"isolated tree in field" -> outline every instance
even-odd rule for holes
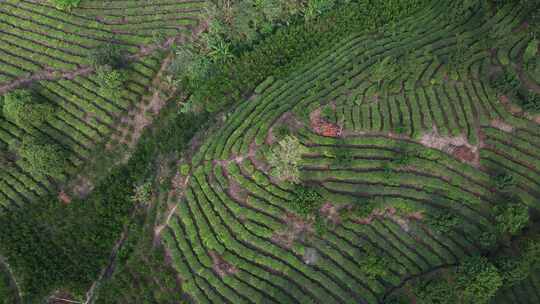
[[[455,285],[461,299],[458,303],[471,304],[487,304],[497,291],[503,285],[503,280],[498,270],[487,258],[479,256],[473,256],[465,259],[457,268],[455,274]]]
[[[4,96],[3,111],[4,116],[9,120],[22,127],[28,127],[32,126],[37,127],[41,126],[44,122],[51,118],[53,113],[53,107],[48,104],[38,102],[36,96],[27,90],[15,90]]]
[[[106,43],[97,47],[90,52],[89,58],[93,66],[96,68],[107,65],[114,69],[123,68],[126,64],[125,54],[123,49],[119,46],[113,43]]]
[[[500,233],[506,234],[515,235],[519,234],[523,228],[527,226],[529,222],[529,213],[528,206],[520,203],[512,203],[507,205],[499,206],[495,207],[497,227]]]
[[[173,60],[169,68],[169,72],[175,75],[176,79],[181,79],[186,78],[193,84],[205,79],[210,69],[210,61],[208,57],[204,55],[191,44],[181,45],[176,52]]]
[[[307,187],[301,186],[297,186],[293,191],[295,198],[291,202],[291,207],[294,212],[302,216],[306,217],[311,215],[315,215],[321,206],[323,202],[323,198],[315,189]]]
[[[121,99],[124,91],[124,85],[126,78],[124,71],[113,69],[109,66],[102,66],[97,68],[97,74],[96,78],[99,86],[99,94],[108,98],[117,101]]]
[[[418,303],[425,304],[453,304],[458,303],[457,296],[453,286],[447,279],[443,277],[438,276],[428,280],[420,280],[414,283],[412,287],[412,291]]]
[[[30,172],[39,175],[44,175],[56,178],[60,177],[63,173],[66,161],[66,151],[59,145],[42,138],[38,138],[33,136],[24,136],[22,142],[16,149],[16,150],[20,157],[26,161],[23,165]]]
[[[271,174],[281,181],[289,181],[295,183],[299,183],[300,181],[299,177],[300,175],[298,166],[301,160],[301,156],[306,150],[296,137],[288,135],[285,138],[278,142],[277,146],[273,147],[267,157],[268,162],[272,168]]]

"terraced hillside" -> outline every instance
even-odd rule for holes
[[[532,40],[523,22],[530,11],[519,5],[506,5],[490,17],[479,4],[467,15],[450,19],[449,1],[433,1],[430,6],[376,32],[360,32],[345,39],[331,49],[322,51],[318,58],[284,79],[269,78],[256,89],[257,93],[237,106],[203,143],[173,180],[180,191],[174,201],[175,209],[162,236],[173,265],[182,280],[184,289],[197,303],[381,303],[411,279],[442,269],[450,269],[466,257],[485,252],[483,238],[493,232],[499,220],[496,211],[502,197],[507,200],[509,187],[517,204],[537,210],[540,196],[540,128],[537,115],[519,108],[516,96],[501,94],[490,79],[502,71],[516,71],[520,69],[524,52]],[[323,200],[312,216],[302,216],[294,207],[299,198],[299,186],[276,178],[268,161],[268,153],[287,136],[295,136],[304,148],[300,164],[301,191],[315,191]],[[517,297],[526,304],[525,295],[536,288],[537,274],[501,294],[496,303],[513,303]],[[442,231],[432,224],[439,217],[450,216],[460,223]],[[384,263],[383,270],[372,268],[376,263]]]
[[[78,7],[70,11],[62,11],[55,8],[48,1],[8,0],[0,4],[0,94],[5,94],[19,88],[31,87],[43,101],[55,106],[55,117],[47,121],[36,133],[50,139],[68,151],[68,165],[64,171],[64,180],[75,172],[113,133],[124,134],[128,125],[120,117],[134,117],[136,112],[145,107],[151,100],[142,98],[148,95],[152,82],[163,62],[165,55],[161,50],[202,30],[200,17],[205,2],[194,1],[85,1]],[[50,192],[57,191],[50,178],[29,173],[23,162],[0,171],[0,205],[2,209],[24,204]],[[125,85],[115,98],[101,92],[91,61],[91,54],[102,45],[112,43],[121,49],[129,63],[125,71],[126,76]],[[23,136],[36,130],[19,126],[0,115],[0,147],[3,151],[10,143],[20,141]],[[116,138],[121,143],[126,144],[126,139]]]

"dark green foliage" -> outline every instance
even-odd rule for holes
[[[10,304],[17,303],[16,291],[14,290],[9,278],[8,276],[7,269],[0,267],[0,304]]]
[[[450,232],[455,228],[460,226],[463,222],[462,218],[451,212],[446,211],[442,211],[435,209],[430,211],[424,220],[429,227],[434,231],[440,234],[446,234]]]
[[[492,249],[497,245],[498,237],[495,231],[489,230],[490,231],[486,231],[479,233],[475,233],[472,237],[473,240],[475,240],[482,250],[487,251]]]
[[[410,304],[410,299],[404,295],[400,294],[392,294],[382,301],[381,304]]]
[[[527,96],[520,96],[519,100],[521,105],[525,111],[536,113],[540,112],[540,94],[538,94],[532,91],[528,91],[525,95]]]
[[[504,281],[504,287],[507,288],[511,287],[518,283],[523,281],[529,277],[533,272],[539,269],[540,265],[540,243],[537,239],[526,238],[516,241],[515,248],[509,248],[505,251],[499,252],[495,258],[494,263],[498,268]]]
[[[67,153],[61,146],[43,137],[28,136],[23,137],[21,145],[17,147],[17,152],[20,157],[26,161],[23,165],[33,174],[51,176],[49,177],[57,178],[61,176],[64,170],[66,163],[66,159]]]
[[[487,304],[504,282],[498,270],[487,258],[479,256],[465,258],[455,271],[455,283],[456,289],[459,294],[460,302],[469,304]]]
[[[515,73],[511,71],[506,70],[496,74],[490,79],[490,83],[496,90],[499,94],[508,95],[516,95],[519,90],[521,83],[518,77]]]
[[[317,213],[323,202],[323,198],[314,188],[302,186],[296,186],[293,192],[295,197],[290,203],[291,209],[296,213],[302,216],[306,217],[310,215]]]
[[[179,47],[168,69],[168,71],[180,79],[186,78],[191,84],[195,85],[206,78],[210,72],[211,66],[210,59],[197,51],[193,44],[186,44]]]
[[[459,303],[457,295],[454,286],[449,282],[445,279],[440,277],[436,277],[432,279],[423,279],[416,282],[413,287],[412,291],[416,298],[416,303],[421,304],[450,304]]]
[[[108,66],[113,69],[117,69],[122,68],[127,64],[126,55],[122,47],[116,44],[112,43],[106,43],[100,45],[94,49],[92,49],[89,55],[89,58],[93,66],[96,68],[103,66]]]
[[[51,118],[54,111],[51,105],[39,101],[37,96],[32,91],[21,89],[12,91],[4,96],[3,107],[3,115],[5,117],[23,128],[27,128],[32,126],[38,128],[45,122]]]
[[[506,191],[504,192],[512,191],[514,187],[516,184],[514,177],[508,173],[504,172],[497,172],[493,178],[494,183],[496,188],[500,191]]]

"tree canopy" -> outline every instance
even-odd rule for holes
[[[24,128],[27,128],[31,126],[38,128],[46,121],[51,118],[54,111],[53,107],[50,105],[40,101],[35,94],[28,90],[21,89],[19,90],[15,90],[5,95],[3,105],[3,114],[7,119]]]
[[[64,170],[66,159],[66,153],[62,147],[45,139],[32,136],[25,136],[17,150],[17,151],[21,158],[27,161],[22,165],[25,167],[32,173],[40,175],[45,175],[56,178],[61,176]]]

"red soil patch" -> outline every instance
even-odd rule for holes
[[[461,135],[454,137],[440,136],[435,129],[431,132],[424,134],[420,140],[421,144],[428,147],[437,149],[449,154],[462,161],[479,168],[479,146],[469,144],[465,136]]]
[[[453,155],[457,158],[461,160],[469,163],[474,162],[476,158],[476,154],[468,147],[464,146],[454,147],[452,154]]]
[[[311,127],[314,131],[316,133],[323,136],[330,137],[338,137],[342,136],[343,128],[336,124],[330,123],[324,120],[321,116],[321,110],[320,108],[313,111],[310,115],[310,121]]]
[[[212,259],[213,263],[212,267],[215,273],[222,277],[229,275],[235,274],[238,270],[234,266],[223,259],[217,252],[211,251],[210,250],[209,254]]]

